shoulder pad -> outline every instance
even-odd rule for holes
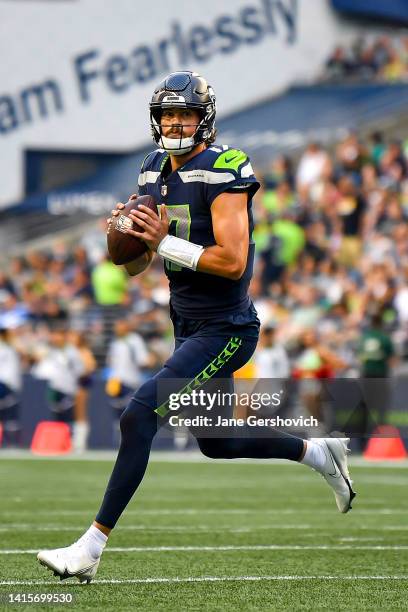
[[[168,156],[163,149],[158,149],[147,154],[143,161],[141,165],[141,172],[151,169],[154,169],[160,171],[162,168]]]
[[[212,166],[217,169],[228,170],[238,173],[239,167],[244,164],[248,162],[248,156],[242,151],[238,149],[230,148],[226,149],[226,150],[222,148],[219,152]]]
[[[211,169],[214,169],[216,172],[221,171],[227,171],[234,175],[237,178],[255,180],[254,172],[251,164],[249,158],[246,153],[239,149],[233,148],[226,145],[212,145],[208,150],[210,157],[209,161],[211,165]]]

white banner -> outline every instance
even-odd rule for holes
[[[202,73],[216,90],[219,115],[229,113],[277,93],[296,81],[306,81],[316,77],[336,42],[348,40],[354,32],[343,25],[329,7],[327,0],[212,0],[204,2],[155,0],[154,9],[136,0],[90,0],[33,2],[0,2],[1,39],[0,90],[0,162],[1,168],[0,207],[23,198],[23,154],[25,149],[46,149],[123,152],[135,149],[149,142],[148,102],[155,86],[167,73],[181,69],[190,69]]]

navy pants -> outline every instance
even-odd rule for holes
[[[117,459],[96,519],[101,524],[112,529],[142,480],[147,466],[153,438],[160,427],[167,423],[170,415],[166,401],[159,400],[161,384],[175,385],[181,379],[192,382],[196,389],[201,384],[207,388],[219,378],[232,386],[232,374],[249,361],[256,347],[260,325],[252,306],[247,312],[234,314],[219,320],[196,320],[184,319],[171,311],[175,332],[176,346],[175,351],[161,370],[138,389],[121,417],[120,424],[122,437]],[[285,434],[271,438],[269,428],[250,427],[247,436],[243,437],[241,428],[235,437],[230,430],[227,437],[197,437],[197,441],[203,454],[212,458],[283,458],[298,460],[303,450],[303,440]]]

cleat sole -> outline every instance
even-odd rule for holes
[[[87,583],[85,584],[90,584],[93,578],[94,577],[88,577],[81,574],[70,574],[66,572],[62,574],[56,570],[56,569],[37,557],[38,561],[39,561],[40,565],[44,566],[47,570],[51,571],[55,577],[59,577],[61,581],[65,580],[69,578],[77,578],[81,584]]]

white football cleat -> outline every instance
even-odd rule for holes
[[[352,481],[348,470],[347,461],[347,453],[350,452],[347,446],[350,438],[312,438],[311,441],[319,445],[324,451],[326,458],[326,462],[322,469],[317,470],[325,479],[334,492],[337,506],[340,512],[346,513],[352,508],[351,503],[356,494],[352,488]]]
[[[43,550],[38,553],[37,558],[40,564],[53,571],[55,576],[59,575],[61,580],[73,577],[77,577],[81,583],[85,582],[90,583],[95,576],[100,562],[100,558],[96,559],[90,556],[84,543],[79,540],[68,547],[49,550]]]

